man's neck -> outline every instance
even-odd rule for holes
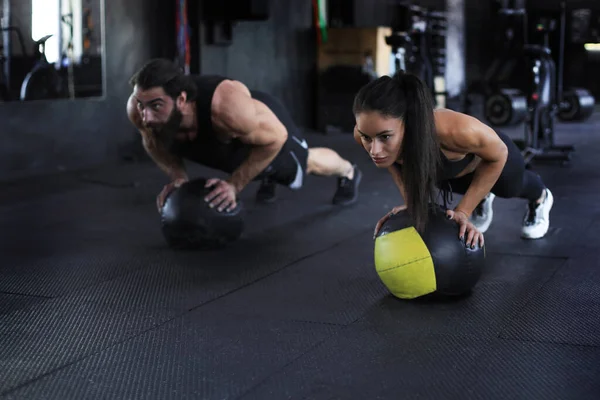
[[[198,126],[197,121],[196,102],[191,102],[187,103],[182,111],[182,121],[179,129],[180,133],[183,133],[190,139],[196,138]]]

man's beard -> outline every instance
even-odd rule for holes
[[[152,125],[148,127],[151,133],[157,141],[161,143],[165,148],[169,149],[172,145],[179,131],[183,116],[180,110],[175,106],[168,119],[165,123],[158,125]]]

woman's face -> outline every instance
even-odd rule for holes
[[[356,125],[354,131],[354,136],[357,142],[361,144],[368,153],[377,167],[382,168],[387,168],[397,161],[400,153],[404,132],[404,125],[400,119],[391,117],[387,117],[377,112],[364,112],[356,115]]]

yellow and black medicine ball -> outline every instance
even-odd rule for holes
[[[419,233],[415,228],[412,219],[406,210],[389,217],[376,236],[374,254],[376,270],[382,282],[394,296],[403,299],[411,299],[435,293],[445,296],[459,296],[470,292],[480,278],[485,261],[485,246],[472,249],[466,245],[464,239],[460,241],[458,223],[448,219],[444,210],[440,206],[430,207],[428,221],[423,232]]]

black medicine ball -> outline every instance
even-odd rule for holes
[[[236,206],[231,212],[224,210],[220,212],[216,208],[210,208],[209,203],[204,200],[205,196],[213,190],[205,187],[207,179],[203,178],[198,178],[185,183],[169,194],[161,211],[162,232],[167,242],[171,247],[179,249],[196,249],[203,250],[220,248],[236,240],[242,235],[244,229],[243,208],[239,200]]]
[[[455,221],[447,219],[445,211],[437,205],[430,208],[428,222],[422,234],[418,233],[407,211],[403,211],[391,217],[384,223],[375,240],[375,268],[381,280],[394,296],[403,299],[411,299],[434,293],[446,296],[456,296],[468,293],[479,280],[485,263],[485,245],[482,249],[477,245],[473,250],[458,237],[459,227]]]

